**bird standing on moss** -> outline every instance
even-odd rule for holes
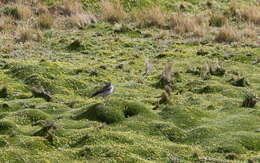
[[[114,87],[110,81],[109,83],[108,83],[102,88],[96,91],[91,97],[92,98],[98,96],[103,96],[104,97],[109,95],[113,93]]]

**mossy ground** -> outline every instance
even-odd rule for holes
[[[11,53],[0,49],[0,89],[4,85],[7,89],[7,96],[0,99],[0,162],[69,162],[138,162],[170,162],[171,158],[176,157],[182,162],[196,162],[205,158],[221,161],[240,162],[250,160],[260,161],[260,103],[253,108],[242,107],[243,100],[248,91],[260,97],[260,65],[252,63],[260,58],[260,45],[252,46],[253,43],[222,44],[211,42],[205,44],[204,40],[181,39],[165,35],[166,31],[155,28],[143,29],[137,29],[121,32],[115,32],[112,24],[98,23],[79,30],[45,30],[42,41],[19,44],[7,37],[0,38],[0,43],[10,42],[16,45]],[[164,90],[154,86],[158,83],[165,64],[169,61],[173,63],[173,71],[178,73],[178,80],[173,74],[173,90],[169,104],[161,104],[157,110],[152,109]],[[225,70],[225,75],[212,75],[206,80],[202,79],[199,73],[187,73],[188,68],[196,69],[202,65],[214,62],[217,58]],[[111,81],[115,86],[115,93],[107,99],[99,98],[89,98],[93,92],[107,81]],[[48,102],[42,98],[34,98],[30,90],[34,86],[43,88],[51,94],[52,100]],[[46,135],[38,136],[37,132],[45,127],[48,120],[54,121],[55,129],[46,130]],[[144,75],[145,70],[144,61],[148,56],[153,66],[153,71],[148,75]],[[244,77],[248,83],[243,87],[233,85],[229,80]],[[80,48],[69,48],[76,39],[80,42]],[[235,160],[231,160],[226,156],[232,153],[238,154]],[[202,48],[208,55],[197,55]],[[194,0],[194,4],[199,2]]]

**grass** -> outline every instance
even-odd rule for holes
[[[225,26],[221,28],[215,38],[216,41],[219,42],[234,42],[239,41],[241,37],[239,31],[233,27],[229,26]]]
[[[126,14],[123,7],[119,1],[117,1],[114,3],[107,1],[103,0],[105,1],[101,1],[101,17],[102,19],[111,23],[114,23],[121,22],[125,19],[126,15]]]
[[[52,16],[49,14],[43,14],[41,15],[40,15],[38,19],[37,26],[41,29],[47,29],[51,28],[52,24],[53,26],[53,21],[54,21]]]
[[[130,162],[170,162],[176,160],[180,162],[229,162],[240,163],[250,161],[259,162],[259,127],[260,103],[256,101],[260,95],[259,83],[260,79],[258,32],[260,26],[239,16],[243,5],[249,5],[249,1],[239,1],[234,15],[223,13],[230,7],[226,2],[212,1],[211,5],[201,0],[173,3],[167,0],[152,1],[120,1],[120,8],[117,1],[106,1],[84,0],[84,10],[78,12],[70,7],[70,1],[60,2],[48,0],[36,5],[28,6],[32,11],[32,19],[16,19],[5,10],[15,4],[4,2],[0,9],[3,27],[0,40],[0,162]],[[114,93],[109,97],[90,98],[94,91],[109,81],[115,85]],[[125,17],[112,20],[104,19],[101,8],[104,3],[113,8],[111,18],[117,12],[123,12]],[[224,15],[227,19],[226,25],[219,27],[209,25],[210,17],[209,13]],[[53,22],[48,28],[36,28],[40,16],[52,14]],[[94,13],[97,22],[88,23],[88,13]],[[29,38],[19,36],[22,29],[28,29]],[[135,14],[149,12],[148,19],[145,15],[132,19]],[[138,24],[145,16],[149,25]],[[58,22],[72,23],[76,24],[67,26]],[[6,22],[14,25],[14,30],[11,30]],[[71,15],[63,15],[64,8]],[[156,11],[161,11],[161,15],[152,15]],[[82,19],[76,14],[87,14]],[[34,38],[39,31],[40,40]]]

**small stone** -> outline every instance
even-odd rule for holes
[[[237,154],[235,153],[228,153],[225,157],[225,158],[230,160],[234,160],[239,158]]]
[[[42,88],[38,88],[35,87],[31,88],[32,95],[35,97],[37,97],[42,98],[49,102],[50,100],[51,102],[51,97],[50,93],[46,90]]]
[[[202,50],[204,49],[200,49],[197,51],[197,55],[204,56],[205,56],[209,54],[209,52]]]
[[[246,162],[249,163],[254,163],[254,161],[250,159]]]
[[[7,91],[7,87],[3,86],[4,87],[0,88],[0,98],[6,98],[8,95]]]

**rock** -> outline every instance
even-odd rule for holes
[[[0,88],[0,98],[6,98],[8,95],[7,87],[6,86],[2,86],[4,87]]]
[[[254,161],[250,159],[246,162],[249,163],[254,163]]]
[[[230,81],[230,83],[234,86],[240,87],[244,87],[249,86],[249,82],[243,77],[241,78],[236,79],[232,78]]]
[[[238,159],[240,157],[235,153],[228,153],[225,157],[226,159],[233,160]]]
[[[247,107],[251,108],[255,107],[255,106],[257,102],[257,100],[254,95],[246,95],[246,96],[243,102],[242,107]]]
[[[209,54],[209,52],[202,50],[204,49],[200,49],[197,51],[197,55],[204,56],[205,56]]]
[[[32,87],[31,90],[33,96],[36,97],[42,98],[49,102],[50,100],[51,102],[51,97],[50,93],[46,90],[42,88],[40,88]]]

